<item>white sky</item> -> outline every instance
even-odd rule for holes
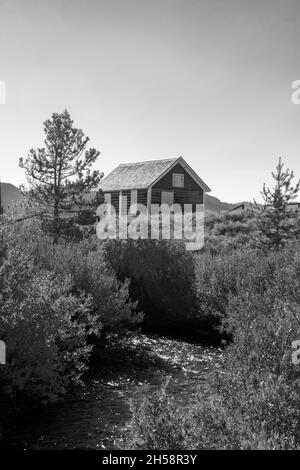
[[[43,0],[0,0],[0,79],[6,82],[6,105],[0,105],[0,176],[3,181],[18,185],[24,182],[23,170],[18,167],[19,156],[26,156],[29,148],[43,145],[42,122],[53,113],[68,109],[74,121],[91,139],[90,144],[102,152],[97,167],[106,174],[120,163],[178,156],[182,155],[212,190],[212,194],[227,202],[257,199],[263,183],[270,182],[270,175],[280,155],[300,179],[300,105],[291,104],[291,83],[300,78],[300,0]]]

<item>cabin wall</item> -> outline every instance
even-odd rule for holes
[[[142,204],[147,207],[147,189],[142,189],[138,190],[138,204]]]
[[[126,197],[127,198],[126,202],[127,204],[127,208],[125,209],[127,209],[126,213],[128,213],[130,207],[131,201],[131,194],[130,190],[123,190],[122,193],[122,197]]]
[[[154,188],[163,189],[171,189],[169,190],[177,189],[173,187],[172,182],[172,174],[175,173],[180,174],[184,174],[184,188],[176,188],[179,189],[194,190],[199,191],[199,190],[203,191],[202,189],[197,183],[186,171],[180,164],[178,164],[174,167],[164,176],[155,184],[153,186],[153,190]]]
[[[111,195],[111,204],[115,209],[118,214],[119,210],[119,191],[114,191],[110,193]]]
[[[110,194],[111,196],[111,203],[114,207],[116,211],[116,213],[119,213],[119,205],[120,191],[105,191],[104,194]],[[138,204],[142,204],[146,206],[147,206],[147,189],[139,189],[137,192],[137,200]],[[131,204],[131,191],[129,190],[123,190],[122,193],[122,197],[126,196],[127,198],[127,213],[129,209]]]
[[[180,164],[179,164],[174,167],[162,178],[152,187],[151,204],[161,204],[161,191],[172,191],[174,195],[174,204],[179,204],[183,210],[185,204],[192,204],[193,211],[197,210],[196,209],[196,204],[203,204],[204,200],[204,193],[202,188],[198,184]],[[172,175],[175,174],[184,174],[184,187],[173,187],[173,180]]]
[[[173,188],[171,189],[174,194],[174,204],[180,204],[181,207],[184,208],[184,204],[193,204],[193,212],[196,208],[196,204],[203,204],[203,190],[188,190],[181,188]],[[161,205],[161,193],[165,190],[169,190],[169,188],[152,188],[151,195],[151,204],[156,204]],[[105,194],[111,194],[111,203],[114,207],[117,213],[119,213],[119,203],[120,191],[114,191],[112,192],[105,192]],[[147,207],[147,190],[138,190],[137,197],[138,204],[142,204]],[[127,197],[127,213],[131,204],[131,194],[129,190],[125,191],[122,191],[122,195]]]
[[[194,212],[196,209],[196,204],[204,204],[204,194],[203,189],[199,185],[179,163],[176,166],[169,170],[167,174],[162,177],[159,181],[152,186],[151,191],[151,204],[161,204],[161,195],[162,191],[172,191],[174,195],[174,204],[179,204],[184,209],[184,204],[191,204]],[[137,189],[137,203],[142,204],[147,207],[148,193],[147,189]],[[120,191],[111,191],[111,203],[115,208],[116,212],[119,213],[119,203]],[[174,187],[173,184],[172,174],[184,174],[184,187]],[[127,196],[127,213],[131,203],[131,190],[125,190],[121,192],[123,196]]]
[[[203,204],[203,190],[188,190],[181,188],[172,188],[172,192],[174,193],[174,204],[179,204],[183,210],[184,208],[184,204],[192,204],[192,210],[195,211],[196,209],[196,204]],[[152,188],[151,204],[156,204],[161,205],[161,193],[165,190],[169,190],[169,188],[161,188],[163,189],[156,188]]]

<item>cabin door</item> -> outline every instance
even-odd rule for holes
[[[172,206],[174,202],[174,192],[172,191],[162,191],[161,194],[161,204],[167,204],[168,206]]]

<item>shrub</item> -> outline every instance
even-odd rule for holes
[[[57,277],[46,271],[36,270],[29,255],[24,251],[17,234],[8,231],[4,234],[2,229],[1,237],[2,245],[0,264],[0,337],[5,341],[7,349],[7,365],[3,368],[0,380],[2,393],[12,396],[19,392],[38,400],[52,400],[65,391],[67,386],[73,383],[79,383],[81,377],[86,368],[91,349],[86,340],[89,334],[99,334],[101,325],[95,322],[92,312],[92,298],[81,293],[77,296],[72,295],[69,279],[61,276]]]
[[[186,408],[178,410],[172,399],[161,399],[160,427],[147,427],[155,418],[155,409],[158,398],[151,395],[146,398],[140,407],[134,408],[134,414],[131,424],[129,441],[139,448],[148,448],[149,442],[155,442],[159,449],[167,449],[168,443],[173,440],[184,449],[299,449],[300,401],[299,397],[300,375],[300,366],[292,364],[292,341],[300,337],[299,319],[300,287],[300,268],[299,245],[293,245],[282,251],[265,256],[256,256],[254,264],[251,257],[245,255],[243,266],[244,270],[234,272],[238,274],[234,284],[234,288],[230,287],[225,295],[226,303],[223,328],[232,336],[232,342],[225,350],[222,370],[216,370],[209,385],[210,394],[205,396],[199,392],[197,402],[188,404]],[[164,437],[169,428],[171,434],[168,442]],[[179,431],[176,426],[180,415],[182,424]],[[238,260],[241,254],[236,253],[234,259]],[[139,442],[135,436],[140,436]]]
[[[229,253],[220,252],[217,256],[210,253],[201,253],[194,256],[196,290],[199,315],[217,319],[218,323],[225,316],[230,296],[235,295],[243,285],[243,281],[246,272],[255,270],[259,259],[258,255],[256,251],[248,248],[247,250],[235,250]]]
[[[177,450],[184,449],[185,437],[185,433],[183,425],[183,417],[179,410],[174,403],[173,399],[167,395],[166,390],[168,384],[168,380],[159,390],[152,392],[148,397],[144,397],[141,404],[131,403],[131,410],[133,417],[130,426],[130,439],[124,440],[123,445],[125,449],[169,450]]]
[[[209,217],[205,221],[205,243],[203,251],[213,254],[226,253],[236,249],[255,248],[258,232],[256,224],[255,214],[249,209],[238,213],[230,212],[223,214],[215,214]]]
[[[130,294],[133,299],[138,300],[138,306],[145,314],[145,325],[158,326],[168,325],[173,327],[191,319],[195,313],[196,303],[195,286],[194,282],[195,278],[192,252],[186,251],[184,242],[167,240],[158,241],[154,240],[128,240],[124,241],[116,240],[107,240],[103,246],[105,260],[115,272],[119,281],[123,282],[126,278],[130,278]]]
[[[63,276],[69,276],[72,287],[73,294],[84,292],[90,295],[93,301],[94,309],[94,314],[98,322],[103,324],[105,328],[114,329],[125,327],[131,327],[142,321],[142,315],[136,311],[136,302],[131,301],[129,294],[129,280],[125,279],[121,282],[117,280],[115,275],[112,270],[105,261],[98,239],[88,239],[78,243],[72,243],[60,242],[54,246],[49,238],[44,236],[35,239],[31,248],[36,264],[40,268],[49,270]]]

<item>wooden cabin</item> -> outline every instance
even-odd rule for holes
[[[121,164],[116,168],[101,181],[100,186],[104,193],[105,197],[105,202],[113,205],[117,213],[127,211],[132,204],[142,204],[147,207],[149,214],[151,204],[167,204],[171,206],[174,204],[179,204],[183,210],[184,204],[191,204],[194,212],[196,209],[196,204],[204,204],[204,194],[210,191],[210,189],[181,156],[179,158],[155,160],[142,162]],[[127,196],[127,208],[121,208],[122,201],[124,201],[123,196]]]

